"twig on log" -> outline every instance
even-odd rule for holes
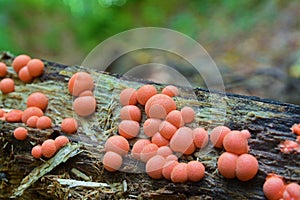
[[[57,166],[62,163],[64,163],[70,158],[82,152],[82,150],[80,150],[81,145],[77,144],[72,144],[74,145],[67,145],[63,148],[52,158],[47,161],[42,165],[37,167],[31,171],[31,173],[26,176],[21,182],[19,187],[15,190],[13,194],[10,198],[14,198],[18,197],[22,195],[24,191],[37,181],[39,179],[52,170]]]

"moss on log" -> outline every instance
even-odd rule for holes
[[[117,133],[117,125],[119,121],[119,113],[121,106],[118,101],[118,95],[122,89],[129,87],[137,88],[145,82],[77,66],[67,66],[45,61],[46,65],[44,74],[30,84],[25,84],[19,81],[16,75],[10,66],[8,77],[14,78],[16,85],[16,92],[0,96],[0,108],[8,109],[26,109],[25,101],[28,95],[35,91],[41,91],[49,97],[49,106],[45,114],[53,119],[54,124],[52,129],[40,130],[29,128],[29,137],[24,141],[18,141],[13,138],[12,133],[15,128],[24,124],[0,122],[0,144],[1,148],[0,165],[0,198],[19,197],[26,199],[44,198],[49,199],[97,199],[101,198],[114,199],[124,198],[177,199],[193,198],[208,199],[265,199],[262,190],[262,185],[267,174],[273,172],[282,176],[288,181],[300,182],[300,154],[281,154],[277,145],[286,139],[295,140],[295,135],[291,133],[290,128],[293,124],[300,122],[300,106],[282,103],[253,97],[213,92],[203,89],[195,89],[181,88],[181,95],[175,98],[178,107],[191,106],[196,110],[196,118],[194,126],[201,126],[210,129],[223,123],[233,129],[248,129],[252,134],[249,143],[251,149],[249,153],[253,155],[259,160],[259,171],[255,178],[247,182],[242,182],[235,179],[230,180],[222,177],[217,170],[217,160],[222,151],[209,147],[203,150],[195,152],[192,156],[181,156],[181,160],[201,160],[206,168],[206,174],[204,179],[197,183],[175,184],[165,180],[153,180],[144,173],[132,173],[140,170],[138,163],[126,158],[121,172],[111,173],[104,170],[101,161],[104,143],[108,137]],[[89,118],[80,118],[73,113],[72,106],[72,98],[67,91],[67,84],[70,77],[77,71],[86,71],[91,74],[96,82],[95,94],[97,102],[97,112]],[[40,144],[47,138],[54,138],[61,133],[59,126],[62,120],[67,117],[76,117],[80,123],[79,132],[70,136],[71,144],[65,148],[77,149],[77,154],[67,157],[61,158],[59,153],[51,160],[36,160],[30,154],[31,148],[36,144]],[[3,52],[0,56],[0,61],[5,62],[9,67],[14,56]],[[24,189],[24,183],[38,174],[38,170],[45,173],[33,181]],[[152,83],[158,88],[162,89],[163,85]],[[56,165],[51,165],[52,160],[56,160]],[[46,167],[53,166],[50,170]]]

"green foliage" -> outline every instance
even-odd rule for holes
[[[162,1],[158,0],[72,0],[0,0],[0,49],[8,50],[15,53],[26,52],[32,53],[43,52],[53,55],[61,53],[62,46],[70,45],[70,52],[74,48],[79,48],[83,53],[88,52],[100,42],[113,35],[128,29],[145,26],[156,26],[174,29],[190,36],[197,40],[200,37],[208,41],[213,41],[235,36],[252,30],[252,27],[259,23],[272,23],[278,6],[283,6],[281,1],[242,0],[244,1],[228,0],[224,1],[218,0],[187,1],[175,0]]]

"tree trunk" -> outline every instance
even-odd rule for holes
[[[278,147],[279,143],[287,139],[295,140],[295,135],[291,133],[290,129],[293,124],[300,122],[300,106],[282,103],[253,97],[213,92],[203,89],[196,89],[180,88],[180,94],[175,100],[179,108],[190,106],[196,109],[196,118],[194,126],[200,126],[210,130],[214,127],[223,123],[233,129],[241,130],[246,128],[251,132],[250,147],[250,154],[254,155],[259,161],[259,171],[255,178],[247,182],[242,182],[236,179],[225,179],[217,172],[217,159],[223,150],[215,149],[210,146],[189,156],[180,156],[182,161],[199,160],[204,164],[206,169],[205,178],[197,183],[175,184],[166,180],[154,180],[144,173],[132,173],[142,171],[141,164],[126,158],[120,172],[111,173],[104,170],[101,161],[104,152],[103,147],[105,142],[109,136],[117,134],[117,126],[119,122],[119,113],[121,106],[118,100],[118,96],[121,90],[128,87],[137,88],[146,82],[138,80],[132,80],[117,75],[113,75],[77,66],[67,66],[45,61],[46,67],[43,75],[30,84],[25,84],[19,81],[16,75],[9,66],[9,76],[15,80],[16,87],[15,92],[0,97],[0,108],[8,109],[25,109],[27,96],[36,91],[41,91],[49,97],[49,105],[45,114],[53,120],[53,129],[41,130],[28,128],[29,134],[25,141],[18,141],[11,136],[14,128],[25,125],[18,123],[7,123],[0,120],[0,143],[1,147],[0,168],[0,198],[19,197],[26,199],[44,198],[49,199],[92,199],[107,198],[111,199],[128,198],[175,199],[195,198],[206,199],[265,199],[262,188],[266,175],[273,172],[282,176],[288,181],[300,182],[300,169],[299,154],[282,154]],[[94,93],[97,101],[97,109],[95,114],[88,118],[79,118],[72,110],[72,98],[68,92],[67,86],[69,78],[77,71],[86,71],[92,75],[96,84]],[[60,125],[62,119],[68,117],[76,117],[81,125],[76,134],[68,136],[71,141],[69,145],[60,150],[54,157],[48,160],[38,160],[33,158],[30,153],[32,147],[48,138],[54,138],[61,134]],[[7,53],[0,54],[0,60],[10,66],[13,56]],[[163,88],[163,85],[152,83],[159,89]]]

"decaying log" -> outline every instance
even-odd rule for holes
[[[282,176],[288,181],[300,182],[300,169],[299,154],[281,154],[277,145],[286,139],[295,140],[295,135],[291,133],[290,128],[293,124],[300,122],[300,106],[288,104],[252,97],[214,92],[210,92],[204,89],[196,89],[192,91],[186,88],[181,88],[181,96],[174,98],[179,108],[187,105],[196,109],[196,119],[193,126],[201,126],[210,129],[223,123],[233,129],[248,129],[252,134],[249,143],[251,149],[250,153],[259,160],[259,171],[255,178],[247,182],[242,182],[235,179],[225,179],[217,172],[217,160],[222,151],[209,147],[195,153],[191,156],[183,156],[179,159],[184,161],[197,159],[203,162],[206,168],[206,174],[204,179],[197,183],[175,184],[165,180],[155,180],[150,178],[144,173],[132,173],[142,171],[141,164],[127,158],[121,171],[114,173],[110,173],[104,170],[101,161],[104,143],[108,137],[117,133],[117,125],[119,121],[119,113],[121,106],[118,101],[118,95],[122,89],[129,87],[137,88],[145,82],[138,81],[77,66],[66,66],[46,61],[45,73],[31,84],[25,84],[19,81],[16,75],[10,67],[8,77],[12,77],[16,84],[16,91],[7,95],[0,95],[0,108],[9,109],[26,109],[25,101],[28,95],[35,91],[41,91],[49,97],[49,105],[45,114],[53,119],[54,124],[52,129],[40,130],[29,128],[29,137],[24,141],[18,141],[13,138],[12,133],[15,128],[24,124],[0,122],[0,144],[1,148],[0,167],[0,198],[19,197],[26,199],[42,198],[47,199],[97,199],[101,198],[114,199],[124,198],[177,199],[193,198],[202,199],[265,199],[262,190],[262,185],[267,174],[273,172]],[[95,95],[97,100],[97,112],[89,118],[81,118],[75,115],[72,109],[72,98],[67,91],[67,84],[70,77],[77,71],[88,71],[96,81]],[[53,138],[62,133],[59,126],[62,120],[67,117],[76,117],[80,123],[79,131],[75,134],[70,136],[71,144],[63,148],[50,160],[36,160],[30,154],[31,148],[36,144],[40,144],[47,138]],[[10,66],[13,56],[7,53],[0,54],[0,60]],[[158,89],[164,85],[155,84]],[[194,91],[196,98],[191,95]]]

